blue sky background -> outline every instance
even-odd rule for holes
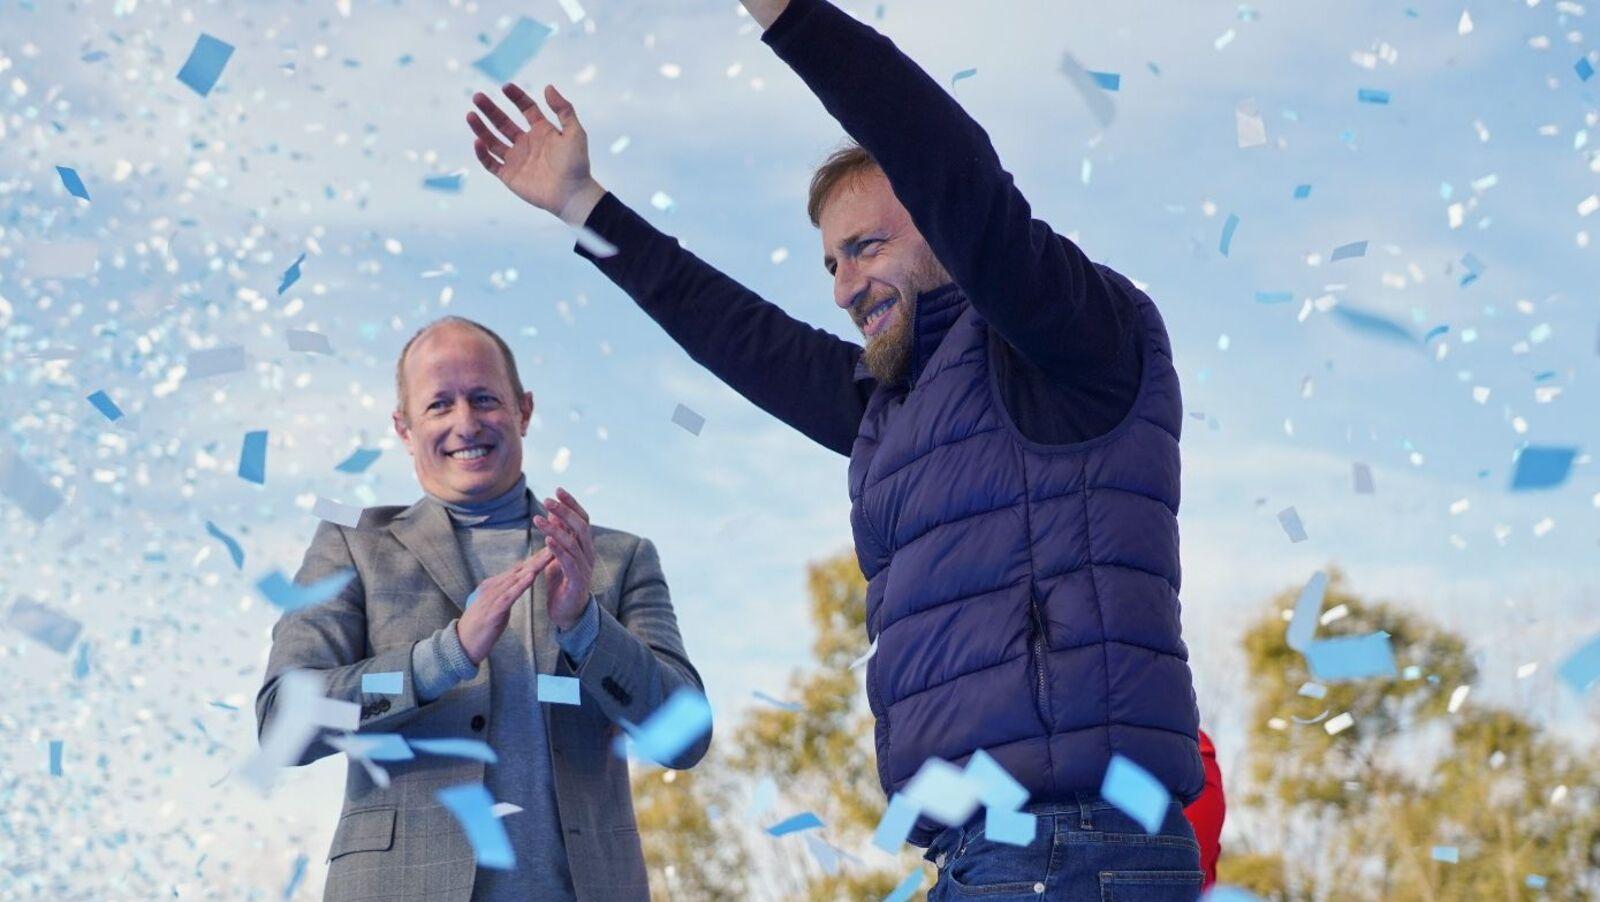
[[[0,898],[66,890],[109,895],[281,893],[299,852],[312,859],[300,895],[316,896],[344,763],[332,760],[289,774],[266,800],[226,776],[255,744],[251,712],[275,612],[252,589],[260,574],[298,566],[318,494],[354,504],[410,503],[419,488],[388,424],[394,355],[416,327],[446,312],[481,319],[510,340],[539,406],[526,446],[528,476],[540,492],[564,484],[605,524],[651,537],[660,547],[687,643],[724,723],[807,660],[804,563],[849,546],[843,460],[787,430],[704,373],[571,248],[570,233],[477,168],[463,118],[471,92],[492,86],[471,64],[523,14],[561,27],[518,80],[562,87],[589,128],[597,178],[691,248],[800,318],[849,336],[803,210],[807,174],[842,135],[731,2],[586,3],[587,21],[571,25],[557,3],[24,3],[0,1],[0,444],[48,476],[68,502],[41,524],[0,500],[0,608],[26,594],[83,620],[89,671],[10,630],[0,630]],[[1583,16],[1553,3],[964,3],[845,3],[891,36],[940,81],[975,67],[953,90],[988,130],[1039,216],[1148,289],[1167,319],[1184,388],[1183,601],[1203,714],[1233,762],[1246,724],[1238,634],[1273,594],[1336,562],[1355,588],[1427,613],[1467,636],[1485,674],[1472,699],[1517,704],[1575,740],[1593,741],[1597,710],[1555,683],[1555,665],[1600,625],[1600,477],[1587,453],[1555,492],[1508,493],[1513,454],[1523,443],[1600,446],[1598,269],[1583,201],[1600,190],[1596,89],[1573,69],[1591,47]],[[201,31],[237,46],[211,96],[202,99],[174,78]],[[1102,129],[1058,65],[1068,51],[1087,69],[1121,74],[1114,123]],[[98,268],[86,279],[35,279],[40,243],[94,242]],[[1424,346],[1389,343],[1344,325],[1332,305],[1448,333]],[[230,343],[248,349],[247,371],[198,381],[178,370],[192,350]],[[270,430],[266,486],[234,475],[244,432]],[[1266,146],[1240,148],[1234,110],[1252,98],[1265,124]],[[333,356],[289,352],[285,329],[316,329],[331,337]],[[204,531],[208,519],[239,539],[247,556],[241,571]],[[357,445],[385,451],[361,477],[332,470]],[[108,424],[83,398],[104,388],[130,416]],[[697,438],[669,421],[680,402],[707,417]],[[424,190],[425,176],[465,171],[459,194]],[[54,166],[75,167],[93,200],[69,197]],[[1276,518],[1292,505],[1310,537],[1290,544]],[[1351,463],[1371,465],[1377,494],[1352,493]],[[48,740],[65,740],[64,776],[48,776]],[[282,271],[304,251],[303,278],[278,297]],[[1334,247],[1367,240],[1365,257],[1329,262]],[[1228,215],[1240,218],[1227,256],[1218,247]],[[1361,88],[1389,91],[1389,104],[1358,103]],[[1256,292],[1292,292],[1289,303],[1258,304]],[[1482,275],[1460,285],[1469,253]]]

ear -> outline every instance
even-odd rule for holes
[[[407,419],[403,412],[397,409],[391,413],[393,427],[396,434],[406,446],[408,453],[415,455],[412,448],[411,433]]]
[[[526,437],[535,405],[533,393],[529,391],[525,391],[519,401],[519,430],[521,435]]]

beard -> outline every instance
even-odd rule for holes
[[[881,384],[894,385],[906,382],[914,344],[913,324],[920,294],[950,282],[949,275],[932,253],[931,249],[925,249],[923,257],[912,270],[906,288],[896,291],[897,306],[903,308],[895,314],[895,320],[881,332],[867,340],[862,359],[871,375]],[[869,309],[879,301],[870,300],[863,303],[863,309]]]

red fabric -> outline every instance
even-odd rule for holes
[[[1201,795],[1185,809],[1185,814],[1195,833],[1200,847],[1202,868],[1205,874],[1204,885],[1208,889],[1216,880],[1218,859],[1220,852],[1220,835],[1225,817],[1226,806],[1220,768],[1217,763],[1214,745],[1206,733],[1201,730],[1199,741],[1205,780],[1204,788]]]

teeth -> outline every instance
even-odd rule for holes
[[[468,460],[480,458],[484,456],[488,453],[488,449],[480,446],[469,448],[454,452],[450,452],[448,456],[460,460]]]
[[[865,325],[868,329],[884,316],[891,305],[892,301],[886,300],[872,310],[867,317],[865,321]]]

